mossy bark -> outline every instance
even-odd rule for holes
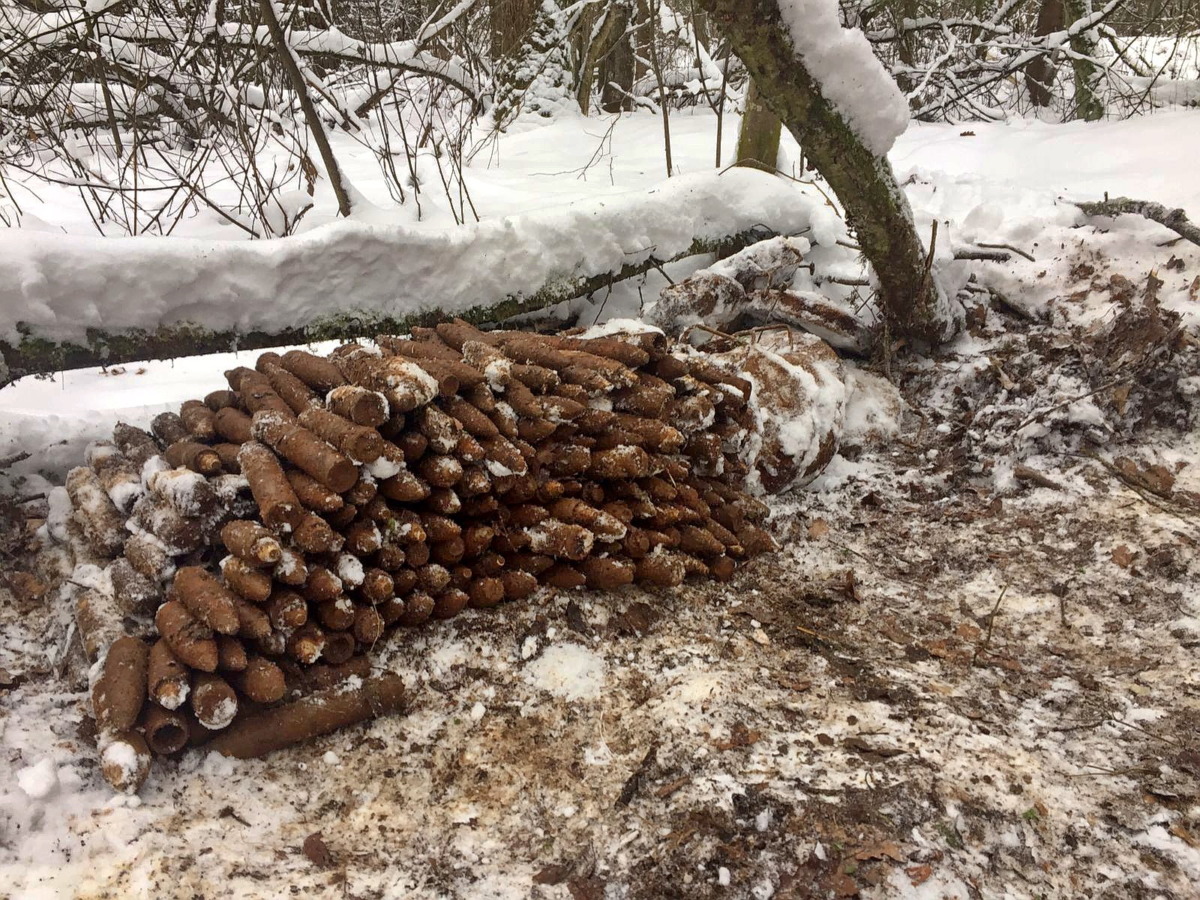
[[[780,17],[777,0],[700,0],[700,6],[711,15],[714,26],[724,29],[766,102],[804,149],[809,161],[829,184],[845,208],[846,217],[880,282],[879,302],[890,336],[933,344],[951,335],[953,327],[945,299],[930,273],[924,248],[917,234],[910,207],[886,158],[873,154],[820,92],[819,86],[796,53]]]
[[[1095,91],[1097,69],[1091,58],[1095,56],[1097,48],[1094,33],[1088,29],[1071,37],[1069,44],[1073,52],[1072,61],[1075,90],[1075,118],[1087,121],[1096,121],[1102,118],[1104,113],[1104,106]],[[1065,0],[1065,8],[1068,20],[1074,24],[1092,12],[1091,3],[1086,0]]]
[[[432,326],[454,315],[476,324],[497,322],[592,293],[662,265],[665,261],[652,258],[614,271],[555,279],[531,295],[509,295],[463,311],[445,312],[438,308],[427,308],[403,314],[347,309],[309,323],[272,331],[213,330],[194,323],[163,325],[154,330],[132,329],[121,332],[89,331],[85,343],[65,343],[47,339],[29,331],[17,344],[0,341],[0,386],[27,375],[43,374],[74,368],[117,365],[130,362],[271,347],[334,339],[350,340],[367,336],[407,333],[414,325]],[[773,235],[766,229],[756,228],[718,239],[698,238],[674,260],[705,253],[725,257]]]
[[[736,165],[760,168],[770,171],[775,171],[778,156],[782,124],[778,116],[765,105],[755,82],[751,78],[745,100],[745,107],[739,131],[736,158]]]

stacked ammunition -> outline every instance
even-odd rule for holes
[[[669,341],[660,331],[633,328],[593,337],[482,330],[458,320],[402,337],[378,337],[374,346],[347,343],[325,358],[301,350],[261,354],[255,365],[226,372],[229,387],[154,418],[151,433],[122,424],[66,480],[73,513],[66,527],[78,549],[76,617],[88,656],[95,660],[93,698],[106,774],[120,790],[137,789],[153,754],[171,754],[200,741],[231,756],[253,755],[399,706],[403,692],[395,676],[370,679],[367,654],[387,630],[524,598],[540,586],[607,590],[633,583],[671,587],[694,575],[728,580],[739,561],[775,547],[760,525],[768,507],[740,490],[756,438],[751,385],[724,360]],[[316,689],[317,697],[279,705]]]

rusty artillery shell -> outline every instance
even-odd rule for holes
[[[608,557],[590,557],[578,564],[580,571],[584,574],[588,587],[595,590],[613,590],[633,582],[635,573],[634,564],[629,561]]]
[[[431,563],[423,566],[416,570],[419,588],[431,594],[438,594],[449,585],[451,578],[449,571],[443,566],[435,563]]]
[[[351,678],[367,679],[371,673],[370,659],[366,655],[353,656],[342,663],[318,663],[308,667],[291,666],[286,672],[288,687],[291,691],[304,695],[341,685]]]
[[[117,556],[120,552],[126,537],[124,518],[105,491],[96,473],[89,467],[76,467],[69,472],[66,481],[66,488],[72,504],[81,515],[79,519],[87,543],[96,554],[107,559]]]
[[[151,431],[162,446],[168,446],[178,441],[187,439],[188,431],[182,419],[178,414],[171,412],[164,412],[155,416],[151,422]]]
[[[355,688],[340,686],[327,689],[286,705],[269,709],[243,719],[215,738],[208,746],[211,750],[236,758],[253,758],[375,717],[395,713],[403,707],[405,696],[403,681],[399,676],[390,673],[365,679]]]
[[[239,622],[238,637],[248,639],[260,639],[271,633],[271,624],[268,614],[258,607],[235,595],[234,602]]]
[[[317,605],[316,611],[318,620],[325,629],[332,631],[344,631],[353,625],[355,618],[355,606],[349,597],[343,595],[334,599],[325,601]]]
[[[286,476],[288,481],[299,500],[306,508],[321,513],[329,513],[341,509],[345,504],[343,497],[335,491],[331,490],[311,476],[298,470],[287,470]]]
[[[591,531],[583,526],[568,524],[553,519],[549,519],[527,530],[530,540],[530,548],[534,553],[543,554],[562,559],[575,560],[582,560],[590,554],[594,545],[594,537]]]
[[[298,378],[311,388],[323,394],[348,383],[339,369],[331,360],[300,350],[292,350],[283,354],[280,360],[280,365]]]
[[[461,561],[465,554],[465,546],[462,537],[453,537],[446,541],[434,543],[431,547],[431,557],[434,562],[444,566],[452,565]]]
[[[259,567],[275,566],[282,558],[282,546],[274,535],[257,523],[246,520],[237,520],[228,523],[222,527],[220,534],[221,540],[229,551],[249,565]]]
[[[388,573],[393,572],[405,564],[407,558],[404,550],[397,544],[385,542],[376,553],[375,562],[378,568]]]
[[[556,563],[541,574],[541,580],[550,586],[562,589],[569,589],[581,587],[587,582],[586,576],[577,568],[565,563]]]
[[[239,445],[252,440],[252,421],[249,415],[232,406],[220,409],[214,416],[214,427],[217,434],[228,442]]]
[[[280,365],[282,359],[275,354],[263,354],[255,365],[259,371],[266,375],[272,388],[284,401],[293,413],[299,415],[307,410],[322,405],[321,399],[308,385]]]
[[[161,707],[170,710],[178,709],[186,699],[190,690],[190,676],[188,668],[174,654],[165,640],[160,639],[150,647],[147,664],[147,687],[150,698]]]
[[[326,641],[325,632],[317,625],[310,621],[287,637],[286,649],[288,654],[297,661],[304,664],[310,664],[315,662],[321,657]]]
[[[398,596],[394,596],[382,602],[377,608],[386,626],[391,626],[399,622],[406,612],[406,601]]]
[[[216,632],[224,634],[236,634],[240,627],[233,594],[208,571],[198,566],[188,566],[178,570],[169,592],[171,599],[180,602],[194,618]]]
[[[194,439],[201,442],[209,442],[215,439],[214,412],[201,400],[186,400],[181,406],[179,415],[189,435]]]
[[[463,610],[469,603],[469,594],[457,588],[448,588],[436,597],[432,617],[438,619],[448,619],[453,617]]]
[[[386,398],[381,394],[356,385],[344,385],[331,389],[326,398],[329,410],[359,425],[367,427],[377,427],[387,421],[389,414],[389,408]]]
[[[299,422],[320,438],[338,449],[343,454],[361,463],[371,463],[378,459],[383,451],[384,440],[374,428],[361,426],[328,410],[316,408],[312,408],[300,414]]]
[[[641,583],[645,583],[667,587],[673,587],[682,584],[686,575],[686,570],[682,560],[675,554],[664,551],[659,551],[651,554],[637,561],[635,565],[635,580]]]
[[[363,508],[376,499],[383,499],[378,497],[378,482],[364,467],[360,472],[359,478],[344,496],[345,502]]]
[[[211,447],[190,439],[178,441],[168,446],[164,454],[167,461],[173,466],[186,468],[203,475],[210,476],[220,473],[223,469],[220,457]]]
[[[292,536],[293,545],[301,551],[314,554],[338,552],[346,542],[343,536],[337,532],[321,517],[313,513],[308,513],[296,524]]]
[[[283,457],[331,490],[340,494],[350,488],[358,478],[358,470],[348,457],[301,425],[269,418],[262,418],[263,423],[270,423],[263,431],[262,435]],[[262,414],[256,414],[255,420],[256,428]]]
[[[108,568],[113,590],[113,598],[118,608],[125,614],[149,614],[157,607],[161,594],[156,580],[147,577],[138,571],[127,557],[122,556],[114,560]]]
[[[211,449],[218,456],[223,472],[239,475],[241,471],[237,456],[241,445],[228,442],[221,442],[211,445]]]
[[[435,604],[434,598],[422,590],[410,592],[404,599],[404,609],[398,620],[399,624],[407,626],[414,626],[422,624],[429,619],[433,612]]]
[[[273,578],[283,584],[295,587],[302,586],[307,582],[309,575],[307,563],[302,555],[284,547],[280,559],[273,569]]]
[[[238,704],[236,693],[225,679],[215,674],[201,673],[196,676],[190,699],[192,711],[201,725],[210,730],[218,730],[227,728],[237,714]]]
[[[247,478],[253,496],[259,508],[263,523],[270,527],[285,528],[289,530],[299,523],[305,512],[274,453],[266,445],[253,441],[243,444],[238,456],[243,475]]]
[[[416,426],[429,442],[429,448],[439,454],[449,454],[454,450],[463,432],[463,426],[455,419],[433,406],[425,406],[417,415],[415,419]]]
[[[337,665],[345,662],[352,658],[358,647],[356,639],[352,631],[327,631],[321,658],[331,665]]]
[[[482,577],[473,579],[468,589],[470,604],[473,608],[489,608],[498,605],[505,597],[505,589],[503,579],[496,577]]]
[[[241,597],[255,603],[262,603],[270,596],[272,589],[272,577],[260,569],[254,568],[241,558],[236,556],[228,556],[221,561],[220,565],[222,576],[226,585]]]
[[[431,489],[427,483],[416,475],[406,470],[382,481],[379,486],[380,492],[389,499],[402,503],[415,503],[425,499],[429,496]]]
[[[240,397],[236,392],[226,389],[219,389],[211,392],[205,396],[203,402],[214,414],[225,408],[238,406],[240,402]]]
[[[266,603],[264,608],[274,628],[285,631],[289,631],[305,624],[308,619],[308,604],[304,597],[294,591],[290,590],[277,588]]]
[[[158,705],[151,704],[146,709],[142,722],[142,729],[146,742],[151,750],[158,755],[171,755],[187,747],[189,730],[186,716],[177,711],[164,708]]]
[[[151,757],[150,750],[141,734],[135,731],[126,731],[113,734],[106,734],[101,737],[99,746],[100,752],[101,771],[104,777],[116,791],[131,794],[136,793],[144,782],[149,772]]]
[[[147,690],[147,671],[149,648],[141,639],[126,635],[119,638],[108,647],[100,672],[92,691],[92,706],[97,725],[102,731],[124,731],[134,727],[145,701]]]
[[[369,568],[364,571],[363,580],[360,591],[362,598],[372,604],[378,604],[394,594],[395,583],[393,577],[386,571],[381,568]]]
[[[155,622],[159,634],[180,661],[190,667],[205,672],[216,671],[219,657],[211,628],[194,618],[183,604],[176,600],[169,600],[160,606],[156,613]]]
[[[260,656],[250,656],[244,670],[231,676],[231,680],[240,692],[253,701],[259,703],[273,703],[282,698],[286,690],[284,674],[278,665]]]
[[[353,632],[354,636],[359,643],[368,646],[372,645],[382,636],[385,625],[380,613],[373,606],[356,606],[354,613]]]
[[[238,637],[222,635],[215,635],[218,648],[218,670],[226,672],[238,672],[244,670],[247,664],[247,656],[244,644]]]
[[[504,586],[505,600],[514,601],[524,599],[535,591],[538,586],[537,578],[528,572],[513,570],[502,572],[499,576]]]

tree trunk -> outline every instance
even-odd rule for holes
[[[1074,54],[1072,60],[1075,88],[1075,117],[1087,121],[1096,121],[1102,118],[1104,113],[1104,105],[1096,95],[1094,85],[1096,74],[1096,66],[1090,59],[1096,55],[1096,43],[1094,31],[1086,30],[1070,38],[1070,46]],[[1090,0],[1065,0],[1065,10],[1071,21],[1075,22],[1092,13],[1092,7]]]
[[[607,55],[600,58],[599,75],[602,82],[600,97],[601,109],[608,114],[631,110],[633,106],[631,96],[634,84],[634,56],[629,29],[629,6],[622,5],[623,13],[619,35]]]
[[[610,2],[601,13],[602,19],[597,29],[596,22],[584,17],[587,22],[587,34],[583,35],[585,44],[582,48],[579,81],[577,87],[577,99],[582,113],[586,116],[589,112],[596,69],[600,61],[616,49],[618,42],[625,38],[629,17],[629,7],[621,2]]]
[[[1024,75],[1026,87],[1033,107],[1048,107],[1051,101],[1051,91],[1055,78],[1055,68],[1049,55],[1041,55],[1031,61],[1025,68]],[[1065,15],[1063,0],[1043,0],[1038,16],[1035,32],[1035,37],[1042,37],[1063,30],[1065,26]]]
[[[491,0],[490,11],[490,21],[492,42],[491,53],[493,65],[502,60],[514,56],[523,44],[532,24],[537,4],[536,0]]]
[[[750,79],[745,100],[745,108],[739,132],[736,153],[736,164],[775,171],[779,150],[782,122],[764,103],[755,81]]]
[[[340,215],[344,217],[351,215],[352,203],[348,187],[330,143],[322,121],[309,93],[308,86],[295,55],[288,42],[282,26],[277,16],[273,0],[260,0],[259,7],[281,62],[304,113],[307,124],[317,146],[337,201]]]
[[[927,255],[916,232],[910,208],[886,158],[874,155],[821,93],[819,87],[796,54],[790,36],[781,22],[777,0],[701,0],[700,4],[713,18],[714,25],[723,29],[760,90],[763,99],[805,150],[806,156],[844,205],[847,219],[880,283],[879,303],[890,337],[934,343],[946,338],[954,329],[945,298],[931,277]]]
[[[350,302],[346,307],[310,322],[278,330],[215,330],[191,323],[164,325],[154,330],[132,329],[116,332],[89,331],[86,345],[48,340],[29,333],[15,344],[0,340],[0,387],[26,375],[50,373],[66,369],[123,364],[134,361],[173,358],[242,349],[248,350],[334,339],[350,340],[382,334],[404,334],[416,325],[432,325],[448,319],[448,314],[435,309],[394,316],[372,310],[355,310]],[[653,258],[624,265],[619,270],[552,279],[535,293],[480,299],[479,306],[454,314],[474,323],[497,322],[606,289],[617,282],[637,276],[661,265],[701,254],[713,254],[722,259],[774,235],[768,228],[756,227],[720,238],[696,238],[686,250],[669,260]]]

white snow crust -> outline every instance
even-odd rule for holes
[[[789,31],[797,53],[825,97],[868,148],[878,156],[884,157],[907,127],[909,119],[908,103],[896,82],[874,54],[864,33],[859,29],[846,29],[840,24],[837,0],[779,0],[780,14]]]

